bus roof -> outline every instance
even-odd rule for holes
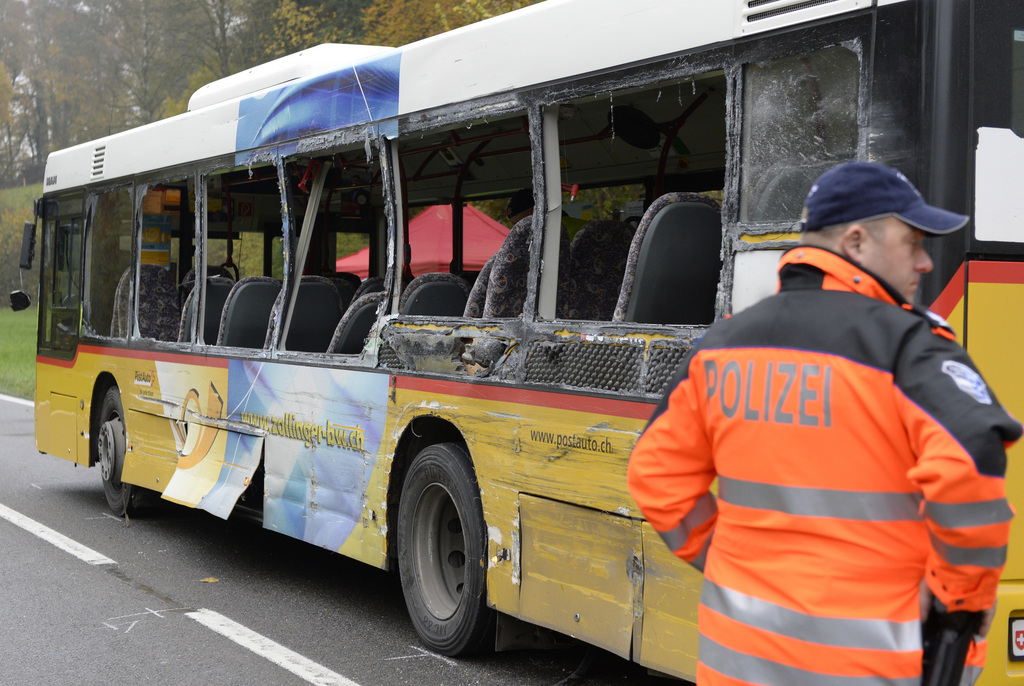
[[[47,193],[234,153],[242,165],[252,149],[276,144],[285,146],[301,137],[372,122],[383,121],[440,106],[567,79],[645,61],[770,30],[871,7],[873,0],[828,0],[814,4],[801,0],[768,0],[751,9],[747,0],[630,0],[550,0],[397,48],[354,45],[321,45],[203,86],[190,98],[189,112],[53,153],[47,159],[44,188]]]

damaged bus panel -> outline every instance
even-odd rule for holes
[[[1003,322],[993,313],[1020,295],[1022,244],[1008,223],[1018,197],[999,189],[1024,129],[1023,99],[1024,14],[1007,0],[978,0],[963,10],[899,0],[743,1],[568,0],[539,4],[401,48],[326,44],[202,87],[183,115],[50,154],[39,212],[40,292],[35,417],[38,450],[99,469],[108,504],[118,516],[131,513],[146,492],[226,518],[237,512],[260,518],[266,528],[401,574],[410,618],[429,649],[451,656],[514,645],[514,623],[525,622],[593,644],[662,673],[694,679],[697,651],[696,612],[702,576],[669,552],[629,497],[624,476],[630,451],[681,362],[709,325],[775,292],[778,256],[798,239],[793,227],[813,178],[840,161],[865,158],[898,166],[937,204],[966,213],[972,208],[975,166],[987,223],[963,245],[935,239],[935,271],[922,282],[921,298],[965,333],[1007,407],[1024,416],[1023,364],[991,344]],[[991,641],[1004,641],[1024,598],[1007,582]],[[974,63],[987,65],[961,98],[939,76]],[[1011,553],[1007,580],[1024,576],[1024,553]],[[793,413],[799,398],[790,398],[776,412]],[[989,665],[1013,659],[992,649]]]

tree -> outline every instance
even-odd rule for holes
[[[372,44],[399,46],[533,4],[542,0],[377,0],[363,12],[364,39]]]
[[[448,11],[444,10],[441,3],[437,2],[437,8],[446,31],[506,13],[540,2],[542,0],[463,0],[458,2]]]
[[[301,6],[294,0],[279,0],[277,7],[272,14],[272,32],[262,37],[266,56],[275,57],[286,55],[320,43],[337,42],[341,40],[341,34],[336,25],[329,9],[322,6],[309,5]]]
[[[26,122],[28,151],[32,158],[28,166],[31,180],[41,179],[44,160],[50,150],[67,146],[106,134],[123,125],[112,106],[116,93],[114,87],[117,66],[103,41],[96,38],[103,35],[102,16],[89,6],[72,0],[40,0],[28,6],[28,53],[31,59],[24,69],[25,87],[25,101],[22,113]]]
[[[169,98],[177,95],[186,87],[188,75],[193,71],[199,57],[191,50],[190,29],[196,25],[196,4],[182,0],[97,0],[95,8],[104,15],[106,28],[105,38],[114,60],[119,66],[120,91],[126,96],[127,109],[123,114],[128,125],[138,125],[153,122],[172,113],[166,108]]]

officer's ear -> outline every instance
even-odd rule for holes
[[[866,244],[871,238],[867,229],[863,224],[857,223],[853,223],[846,226],[842,231],[840,235],[837,248],[839,253],[858,263],[862,262],[865,255]]]

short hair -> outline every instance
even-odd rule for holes
[[[886,230],[882,221],[893,215],[854,221],[817,230],[801,232],[799,242],[801,244],[821,247],[832,248],[848,227],[854,224],[858,224],[862,226],[877,238]]]
[[[526,188],[518,191],[512,195],[507,206],[506,215],[509,219],[525,211],[533,208],[534,204],[533,194],[531,188]]]

